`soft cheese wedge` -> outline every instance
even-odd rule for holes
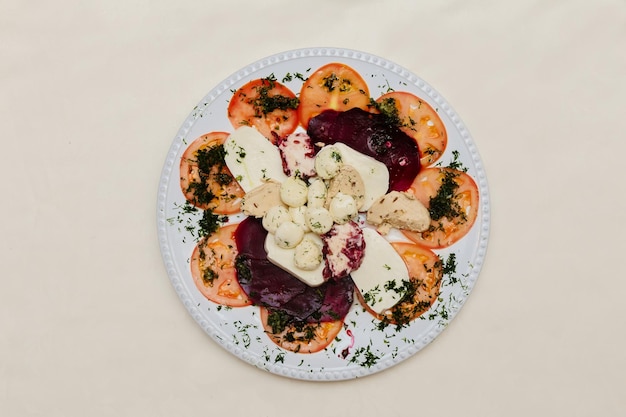
[[[314,287],[321,285],[324,281],[323,274],[324,264],[323,260],[314,270],[308,270],[302,269],[296,266],[294,258],[294,250],[281,248],[276,242],[273,234],[268,233],[265,242],[265,249],[267,253],[268,260],[277,266],[285,270],[309,286]],[[310,239],[317,243],[321,249],[323,244],[321,239],[317,234],[309,232],[305,234],[303,239]]]
[[[363,235],[366,245],[362,264],[358,269],[351,272],[352,278],[356,286],[370,308],[379,315],[399,302],[403,295],[400,290],[403,286],[403,281],[409,281],[408,269],[402,258],[389,242],[375,230],[370,228],[363,228]]]
[[[282,182],[287,178],[282,169],[282,160],[278,148],[274,145],[254,127],[246,126],[241,126],[232,133],[226,140],[224,144],[226,164],[234,177],[246,193],[261,185],[270,179]]]
[[[387,193],[389,186],[389,172],[385,164],[369,156],[363,154],[342,143],[338,142],[333,145],[339,150],[343,163],[351,166],[357,170],[361,177],[365,186],[364,201],[360,210],[365,211],[370,208],[374,201]]]

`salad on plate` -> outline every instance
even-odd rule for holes
[[[182,202],[175,202],[176,214],[167,220],[183,232],[184,247],[193,246],[188,256],[188,273],[195,289],[219,329],[223,314],[245,311],[244,316],[235,314],[228,324],[237,350],[243,346],[254,353],[237,353],[250,362],[270,368],[341,369],[374,367],[383,356],[396,363],[402,344],[412,344],[416,322],[447,319],[442,287],[460,285],[464,297],[470,292],[459,276],[456,247],[472,231],[481,210],[479,185],[467,169],[458,149],[450,149],[448,130],[437,109],[410,89],[395,89],[388,85],[385,91],[373,94],[362,72],[338,59],[301,72],[268,73],[252,78],[230,92],[222,114],[209,113],[211,117],[228,121],[185,142],[180,157],[178,183]],[[405,337],[401,344],[386,340]],[[448,294],[448,303],[461,304]]]

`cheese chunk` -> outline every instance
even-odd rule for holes
[[[349,165],[356,169],[359,173],[365,187],[364,194],[363,203],[360,207],[360,211],[367,211],[373,202],[381,196],[387,193],[389,186],[389,173],[385,164],[369,156],[363,154],[342,143],[335,143],[334,145],[340,152],[344,164]]]
[[[375,230],[370,228],[363,228],[363,235],[365,242],[365,254],[361,265],[358,269],[351,272],[351,276],[356,286],[370,308],[379,314],[392,307],[404,296],[399,290],[403,285],[403,281],[409,281],[408,269],[402,258],[389,242]]]
[[[226,164],[234,177],[246,193],[261,185],[270,179],[282,182],[288,177],[283,173],[282,162],[279,149],[273,144],[255,128],[247,126],[241,126],[232,133],[226,140],[224,144]]]
[[[357,204],[354,198],[350,195],[339,192],[331,199],[329,207],[329,212],[335,223],[342,224],[354,219],[358,213]]]
[[[325,233],[329,231],[332,227],[334,222],[332,217],[329,211],[322,207],[314,207],[310,208],[307,208],[305,213],[306,217],[307,225],[310,230],[320,235]]]
[[[245,194],[241,201],[241,210],[246,216],[262,217],[266,214],[268,210],[275,206],[282,204],[280,193],[281,184],[274,180],[270,180],[255,188]]]
[[[429,228],[431,221],[430,215],[428,209],[418,200],[412,194],[405,192],[393,191],[377,199],[367,212],[367,220],[370,224],[378,226],[378,231],[383,234],[387,234],[393,227],[400,229],[421,232],[425,231]]]
[[[365,194],[365,186],[358,170],[350,165],[344,164],[333,178],[329,180],[329,185],[327,190],[326,205],[330,204],[330,202],[337,194],[341,193],[349,195],[354,199],[358,210],[361,208],[364,202]]]
[[[325,179],[329,179],[335,176],[343,164],[342,154],[335,145],[326,145],[317,153],[314,164],[317,175],[321,178]]]
[[[289,210],[285,206],[281,205],[276,205],[269,208],[264,215],[262,219],[262,224],[265,230],[266,230],[270,233],[275,233],[279,226],[284,223],[292,220]]]
[[[323,259],[322,249],[312,238],[305,238],[294,248],[294,262],[297,267],[304,270],[315,270],[321,263]]]
[[[296,266],[294,256],[296,250],[282,248],[277,245],[272,234],[268,234],[265,241],[265,249],[267,253],[268,260],[277,266],[288,272],[309,286],[314,287],[321,285],[324,281],[323,275],[324,263],[320,261],[319,265],[315,268],[310,270],[303,269]],[[321,252],[322,242],[320,237],[313,233],[307,233],[302,241],[309,240],[317,244]]]
[[[281,184],[280,191],[280,197],[283,203],[290,207],[299,207],[306,204],[308,195],[308,188],[306,183],[301,179],[293,176],[288,178]]]
[[[307,223],[306,214],[307,206],[303,206],[296,207],[289,207],[288,210],[291,217],[291,221],[292,221],[303,229],[304,232],[309,232],[310,229]]]
[[[298,225],[291,221],[288,221],[280,224],[274,233],[275,242],[279,247],[287,249],[292,249],[296,247],[302,240],[304,236],[304,232],[302,228]]]
[[[313,208],[318,208],[323,207],[327,198],[327,189],[326,185],[323,180],[319,179],[314,179],[311,183],[308,188],[307,203],[308,207]]]

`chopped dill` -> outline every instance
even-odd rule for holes
[[[222,171],[225,166],[225,150],[222,144],[208,147],[202,148],[195,152],[195,161],[198,167],[198,172],[199,180],[189,182],[185,192],[193,196],[192,204],[205,207],[209,204],[217,197],[211,189],[210,184],[213,181],[222,186],[230,184],[234,178],[228,174]]]
[[[452,152],[453,156],[453,160],[449,163],[448,168],[459,170],[465,172],[467,172],[467,167],[465,167],[459,159],[460,155],[459,151],[457,150],[453,150]]]
[[[201,237],[208,236],[212,234],[217,231],[222,224],[228,221],[228,217],[223,215],[218,215],[214,214],[211,210],[204,210],[202,218],[198,222],[198,236]]]
[[[430,198],[429,203],[429,210],[431,219],[436,221],[445,217],[449,219],[458,218],[464,220],[466,216],[456,198],[456,193],[459,186],[455,179],[459,176],[458,171],[446,169],[442,169],[443,178],[436,195]]]
[[[370,344],[369,346],[359,348],[355,351],[353,356],[350,360],[350,363],[355,363],[363,367],[369,368],[375,365],[379,361],[380,357],[373,353],[371,350]]]
[[[220,144],[209,147],[203,148],[196,151],[196,158],[199,169],[203,172],[207,173],[214,167],[221,167],[225,166],[225,151],[224,146]]]
[[[370,107],[372,107],[379,111],[386,119],[389,124],[393,126],[402,126],[402,122],[399,116],[399,111],[394,97],[388,97],[379,102],[378,102],[371,98],[370,101]]]
[[[443,273],[447,275],[451,275],[455,273],[456,273],[457,264],[456,259],[456,254],[451,252],[448,256],[447,260],[443,263]]]
[[[296,110],[299,104],[299,99],[296,97],[289,97],[278,94],[270,95],[270,91],[275,87],[276,78],[272,73],[269,77],[264,78],[260,86],[255,87],[257,93],[257,97],[248,99],[247,102],[252,105],[255,111],[255,117],[263,117],[277,110]]]

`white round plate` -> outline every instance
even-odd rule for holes
[[[364,52],[334,48],[308,48],[285,52],[262,59],[238,71],[211,90],[191,112],[176,135],[167,155],[159,183],[157,207],[158,237],[163,260],[172,285],[189,313],[215,342],[245,362],[278,375],[305,380],[343,380],[366,376],[398,364],[415,354],[435,339],[460,310],[473,288],[484,260],[488,240],[490,215],[487,180],[475,145],[467,129],[449,104],[427,83],[409,71],[392,62]],[[447,129],[448,145],[441,161],[444,166],[452,160],[452,151],[458,151],[460,161],[477,183],[480,195],[480,206],[477,218],[469,234],[449,248],[434,251],[444,259],[455,253],[457,264],[456,273],[444,275],[440,296],[428,312],[400,330],[393,325],[378,331],[375,319],[356,303],[352,307],[338,336],[325,350],[312,354],[291,353],[275,345],[263,331],[259,317],[259,307],[225,308],[205,299],[196,288],[191,275],[189,261],[196,242],[193,231],[198,215],[181,209],[185,202],[179,183],[179,163],[185,149],[195,138],[212,131],[234,131],[227,117],[227,106],[233,92],[250,80],[274,75],[279,82],[288,74],[301,74],[305,76],[331,61],[344,63],[357,70],[368,84],[371,97],[375,98],[390,90],[413,92],[437,110]],[[291,81],[282,82],[297,94],[303,81],[294,76]]]

